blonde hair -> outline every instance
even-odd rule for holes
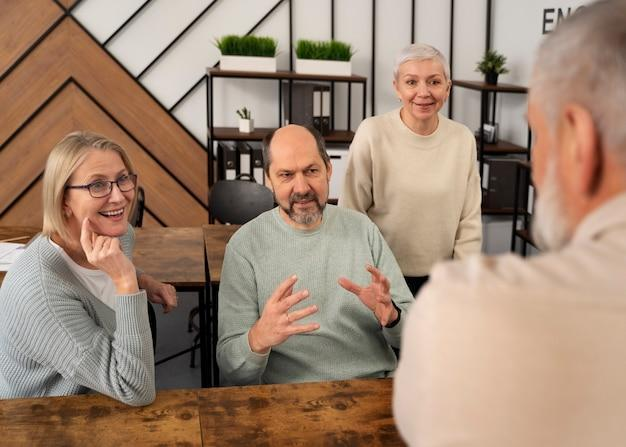
[[[43,177],[43,226],[42,233],[49,236],[57,234],[64,240],[69,240],[70,236],[67,230],[67,222],[63,210],[66,184],[74,172],[81,164],[91,150],[110,150],[118,153],[129,173],[135,173],[134,166],[123,148],[116,143],[102,136],[89,131],[78,131],[66,135],[61,141],[57,143],[48,156]],[[131,209],[136,205],[134,198]]]

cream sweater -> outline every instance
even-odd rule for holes
[[[412,132],[400,119],[400,109],[364,120],[359,127],[351,146],[343,190],[339,199],[339,205],[366,213],[376,223],[395,256],[405,276],[427,276],[433,264],[441,259],[460,258],[480,252],[482,235],[481,214],[481,189],[476,164],[476,146],[474,137],[467,127],[439,115],[439,126],[430,136],[421,136]]]
[[[404,325],[401,358],[394,382],[394,417],[399,430],[408,445],[427,446],[617,446],[626,444],[626,194],[622,193],[588,215],[577,228],[571,242],[561,250],[524,259],[512,254],[495,257],[476,257],[462,262],[442,263],[434,268],[428,285],[423,288]]]

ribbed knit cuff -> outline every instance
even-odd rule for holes
[[[150,333],[150,328],[147,307],[147,296],[145,290],[139,290],[136,294],[120,295],[116,296],[117,305],[116,314],[116,331],[123,334],[140,336],[146,332]]]
[[[240,342],[238,346],[239,353],[243,359],[253,367],[259,368],[263,371],[268,361],[271,350],[264,354],[260,354],[253,351],[252,350],[249,344],[249,330],[240,338]]]

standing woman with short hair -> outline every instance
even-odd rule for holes
[[[68,135],[55,146],[48,158],[43,179],[43,198],[44,218],[42,234],[35,238],[9,270],[0,290],[0,398],[73,395],[94,390],[131,405],[147,405],[155,399],[154,360],[146,299],[163,304],[166,312],[177,304],[174,287],[160,283],[147,275],[137,273],[130,259],[134,242],[134,233],[127,220],[135,199],[137,176],[129,158],[119,145],[101,136],[87,132],[76,132]]]
[[[439,113],[449,95],[451,83],[448,63],[438,50],[426,44],[412,44],[403,49],[396,60],[393,83],[395,92],[402,104],[401,108],[364,120],[359,127],[352,142],[343,189],[339,199],[339,205],[366,213],[377,225],[395,256],[413,294],[424,284],[434,263],[444,259],[458,259],[480,252],[482,235],[481,214],[481,189],[476,164],[476,141],[470,130],[465,126],[449,119]]]

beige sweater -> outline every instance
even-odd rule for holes
[[[479,177],[476,167],[476,144],[472,133],[464,126],[440,115],[438,128],[430,136],[421,136],[412,132],[400,119],[400,109],[364,120],[359,127],[352,144],[343,188],[338,205],[364,212],[376,223],[395,256],[405,276],[427,276],[433,264],[441,259],[460,258],[480,252],[482,235],[481,214],[481,191]]]
[[[402,335],[402,354],[394,383],[394,417],[400,432],[408,445],[431,446],[623,446],[626,436],[626,192],[589,214],[578,227],[570,244],[560,251],[524,259],[512,254],[496,257],[476,257],[462,262],[444,263],[435,267],[429,281],[410,310]]]

